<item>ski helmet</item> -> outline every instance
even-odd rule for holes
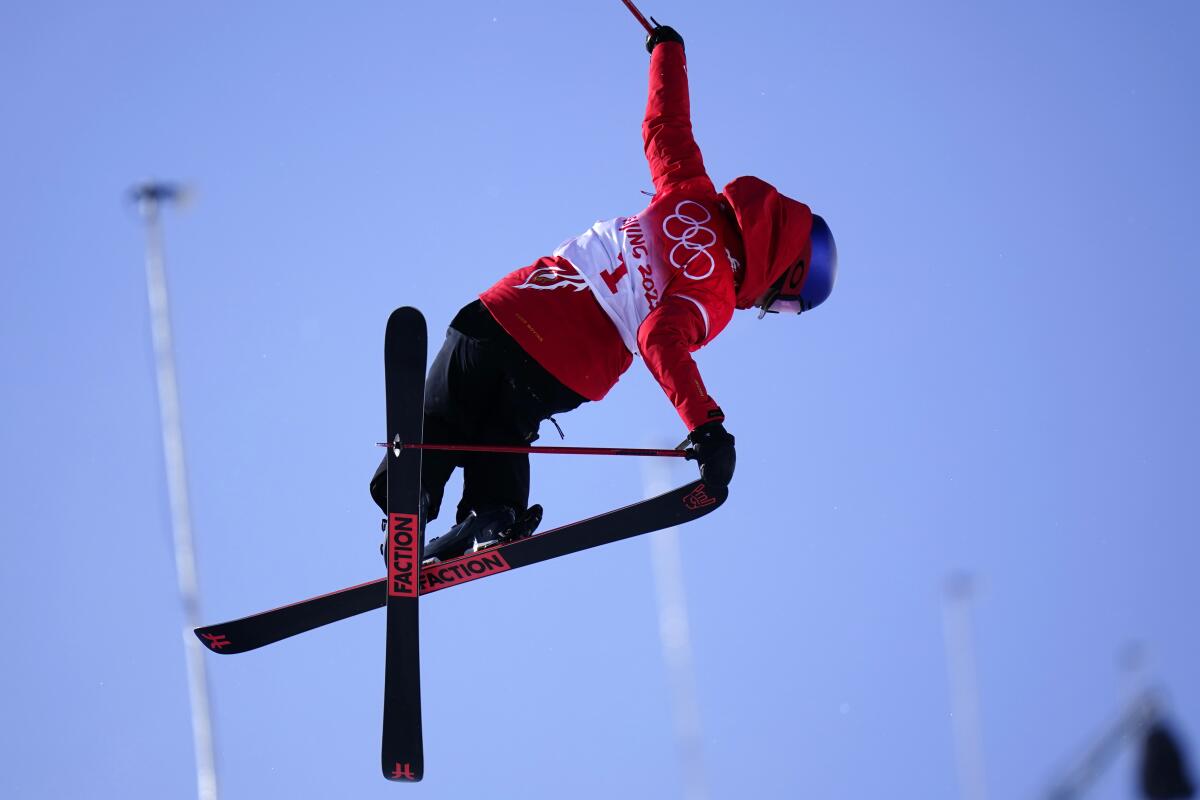
[[[827,224],[821,216],[813,214],[808,259],[803,257],[787,270],[755,304],[760,310],[759,319],[767,313],[800,313],[810,310],[825,301],[831,293],[836,276],[837,264],[837,252],[835,240]]]

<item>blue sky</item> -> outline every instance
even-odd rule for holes
[[[1197,422],[1197,155],[1200,10],[1191,2],[813,4],[653,2],[642,7],[687,39],[696,135],[718,186],[742,174],[760,175],[825,216],[838,238],[842,273],[829,303],[802,319],[741,316],[697,360],[738,441],[739,465],[727,507],[680,532],[710,796],[958,797],[941,604],[946,576],[963,569],[978,577],[974,630],[989,797],[1035,797],[1129,697],[1116,653],[1138,640],[1183,732],[1200,737],[1200,653],[1195,634]],[[5,725],[0,737],[0,793],[7,797],[185,797],[195,789],[138,219],[121,193],[148,176],[188,181],[197,200],[165,220],[175,331],[205,619],[215,622],[380,576],[378,514],[365,491],[383,426],[382,330],[389,310],[405,303],[424,309],[435,347],[446,321],[476,293],[599,219],[639,211],[650,183],[639,140],[648,64],[638,27],[617,1],[420,4],[37,4],[6,9],[0,31],[0,82],[8,123],[0,127],[2,470]],[[427,780],[415,788],[390,785],[377,776],[385,619],[378,611],[252,654],[209,659],[222,797],[541,797],[682,796],[647,539],[639,539],[437,595],[422,607]],[[685,433],[661,391],[637,363],[607,399],[561,418],[570,444],[674,445]],[[643,493],[637,465],[585,459],[534,465],[534,492],[552,526],[628,502]],[[1126,756],[1097,784],[1094,798],[1128,798],[1133,762]]]

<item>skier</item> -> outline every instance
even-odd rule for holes
[[[718,193],[707,174],[692,132],[683,37],[669,26],[656,26],[645,39],[650,58],[649,96],[642,128],[645,151],[656,192],[648,208],[633,216],[601,221],[534,263],[507,275],[458,312],[430,369],[426,384],[424,438],[430,442],[521,445],[537,440],[540,423],[589,401],[601,401],[638,354],[675,407],[688,431],[704,481],[727,486],[735,468],[735,438],[724,428],[725,415],[705,387],[691,354],[714,339],[727,325],[735,309],[757,308],[760,313],[799,313],[817,306],[830,295],[836,271],[836,248],[827,224],[807,208],[756,177],[739,177]],[[426,544],[426,560],[446,559],[532,533],[541,519],[541,506],[528,506],[530,483],[528,455],[426,450],[422,458],[422,520],[437,518],[445,485],[456,466],[463,469],[463,494],[451,532]],[[386,458],[370,483],[372,496],[383,509],[386,503]]]

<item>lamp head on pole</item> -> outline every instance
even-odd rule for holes
[[[128,195],[131,201],[137,204],[143,215],[154,214],[158,207],[167,203],[173,203],[182,207],[189,204],[193,196],[194,192],[184,184],[171,182],[147,181],[136,185],[130,189]]]

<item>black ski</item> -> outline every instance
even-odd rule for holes
[[[385,690],[381,758],[382,772],[388,780],[420,781],[423,775],[423,750],[420,687],[419,634],[419,574],[423,541],[420,516],[421,450],[387,448],[387,532],[388,556]],[[388,442],[422,442],[425,374],[427,353],[427,332],[424,317],[415,308],[405,307],[395,310],[388,319],[385,337],[385,368]]]
[[[712,512],[726,500],[727,490],[721,487],[708,488],[702,481],[695,481],[661,495],[524,539],[440,564],[423,567],[420,573],[420,593],[426,594],[553,558],[692,521]],[[224,654],[236,654],[256,649],[336,621],[385,606],[385,580],[376,580],[242,618],[196,629],[195,633],[210,650]]]

